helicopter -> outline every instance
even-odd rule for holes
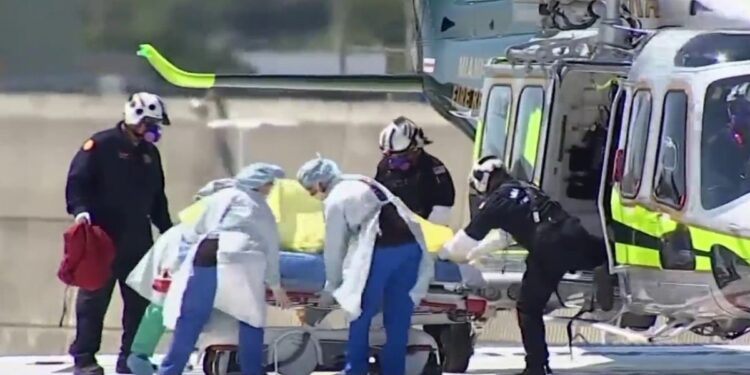
[[[482,106],[485,123],[479,126],[475,136],[476,158],[492,153],[504,158],[513,175],[536,183],[582,222],[591,233],[600,233],[608,242],[608,272],[617,278],[617,285],[607,288],[607,278],[593,281],[600,290],[568,323],[588,314],[584,321],[602,330],[641,342],[655,342],[687,331],[731,341],[750,331],[747,240],[750,233],[750,224],[738,214],[747,203],[744,182],[746,155],[720,160],[713,156],[744,149],[739,111],[746,90],[750,64],[741,44],[750,37],[750,22],[715,11],[698,1],[669,1],[629,2],[634,12],[617,0],[604,3],[569,1],[565,5],[569,18],[590,19],[596,14],[598,26],[564,31],[507,49],[505,57],[492,59],[485,66],[484,92],[488,97]],[[657,315],[666,318],[664,323],[656,324]]]
[[[196,88],[235,87],[258,89],[423,92],[440,114],[475,141],[474,159],[491,154],[503,158],[515,176],[533,181],[577,217],[592,232],[606,238],[608,257],[604,278],[585,274],[566,275],[555,307],[576,307],[580,312],[566,322],[578,321],[634,341],[653,342],[685,332],[731,340],[750,331],[750,253],[750,224],[742,216],[748,204],[744,160],[722,161],[712,157],[708,139],[726,132],[733,119],[728,98],[742,98],[743,83],[750,81],[750,54],[743,52],[750,33],[745,20],[733,20],[703,0],[555,1],[413,1],[418,31],[417,74],[386,76],[271,76],[186,73],[159,57],[150,46],[142,46],[140,53],[169,81],[179,86]],[[513,16],[504,30],[492,30],[492,8]],[[512,243],[492,255],[484,267],[496,267],[513,247]],[[514,301],[513,285],[499,293]],[[657,324],[657,316],[665,317],[665,323]],[[736,146],[744,145],[740,134]]]

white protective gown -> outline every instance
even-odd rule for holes
[[[128,276],[126,283],[138,293],[152,303],[162,305],[166,295],[154,289],[153,286],[156,279],[165,277],[170,278],[178,270],[188,251],[195,243],[196,238],[201,234],[193,230],[193,223],[179,223],[174,226],[157,238],[153,246]],[[235,186],[234,179],[217,179],[209,182],[196,193],[195,200],[200,200],[220,190]]]
[[[218,238],[217,269],[217,290],[214,302],[214,308],[254,327],[264,327],[266,322],[266,303],[265,298],[266,286],[279,286],[279,255],[280,239],[275,219],[264,195],[251,190],[246,191],[232,186],[205,198],[209,206],[194,227],[197,238],[193,243],[184,262],[174,276],[164,304],[164,324],[167,328],[174,329],[180,310],[182,299],[188,279],[192,273],[193,261],[198,245],[204,238]]]
[[[152,247],[128,276],[126,282],[134,290],[152,303],[162,305],[166,295],[154,289],[154,282],[157,278],[170,277],[175,270],[180,267],[179,252],[183,239],[182,233],[187,225],[183,224],[177,224],[161,235],[157,239]]]
[[[388,202],[393,203],[401,216],[407,223],[423,251],[417,282],[410,293],[415,305],[418,305],[426,294],[434,272],[434,265],[432,255],[428,253],[423,234],[413,212],[397,197],[381,184],[368,177],[357,175],[343,175],[339,181],[335,183],[324,201],[325,210],[326,230],[324,255],[327,280],[331,282],[326,284],[326,290],[330,291],[351,320],[357,319],[361,313],[362,296],[368,278],[376,237],[379,232],[379,222],[380,208],[387,203],[380,202],[368,185],[360,180],[365,180],[379,188],[388,198]]]

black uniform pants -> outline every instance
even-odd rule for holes
[[[123,301],[121,346],[118,361],[125,361],[130,352],[133,341],[142,317],[150,302],[144,298],[126,284],[127,277],[151,246],[152,242],[150,232],[144,232],[141,227],[137,230],[118,232],[110,232],[115,243],[116,254],[113,266],[113,276],[103,288],[93,291],[78,290],[76,302],[76,337],[69,349],[69,354],[73,355],[76,365],[83,366],[94,362],[96,353],[100,350],[104,318],[110,303],[115,284],[119,285],[120,293]]]
[[[113,290],[116,282],[118,283],[123,301],[122,324],[123,330],[119,357],[118,362],[125,361],[130,352],[131,346],[142,317],[150,302],[125,284],[125,277],[120,278],[113,278],[102,288],[95,291],[79,290],[76,301],[76,337],[69,349],[69,353],[73,356],[76,365],[81,366],[94,363],[96,354],[100,349],[104,318],[112,297]]]
[[[578,270],[590,270],[606,261],[606,248],[603,240],[587,233],[576,219],[568,219],[563,223],[556,225],[544,233],[540,233],[536,244],[526,260],[526,270],[522,279],[520,295],[517,304],[517,318],[526,355],[526,369],[540,371],[548,362],[549,355],[546,340],[546,334],[543,318],[544,308],[566,272]]]

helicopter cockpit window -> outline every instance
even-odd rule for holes
[[[750,144],[750,97],[748,93],[750,86],[750,75],[721,79],[708,86],[705,99],[701,140],[701,202],[704,209],[712,209],[723,205],[750,193]]]
[[[487,112],[485,116],[485,127],[482,145],[481,156],[492,155],[504,159],[507,134],[509,122],[509,114],[512,97],[511,87],[504,85],[493,86],[490,92],[487,104]]]
[[[685,148],[686,134],[687,106],[688,97],[684,91],[668,91],[665,96],[657,158],[658,162],[654,178],[653,192],[657,201],[664,204],[678,209],[682,208],[686,194],[686,152]]]
[[[621,184],[621,191],[624,198],[634,198],[638,193],[642,181],[650,121],[651,121],[652,101],[651,93],[646,90],[637,90],[634,96],[629,122],[626,148],[625,153],[625,162],[623,178]]]
[[[750,43],[750,35],[742,34],[711,33],[699,35],[689,40],[675,55],[674,62],[675,66],[692,67],[698,67],[711,65],[719,63],[728,62],[745,61],[750,60],[750,51],[747,47]]]
[[[538,86],[528,86],[523,89],[520,96],[515,125],[515,132],[511,152],[511,173],[514,177],[525,180],[530,181],[533,177],[535,163],[542,119],[542,114],[544,102],[544,91],[542,87]]]

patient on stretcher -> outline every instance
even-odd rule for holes
[[[322,202],[310,196],[307,192],[297,181],[289,179],[280,179],[268,198],[269,205],[276,216],[281,236],[282,249],[280,262],[282,285],[287,291],[303,293],[317,293],[323,289],[325,282],[325,267],[322,253],[325,229]],[[483,282],[480,270],[468,265],[459,265],[448,261],[436,260],[435,267],[434,283],[462,283],[477,287],[481,286]],[[450,228],[434,224],[424,220],[420,220],[427,245],[431,253],[437,253],[443,243],[450,239],[453,234]]]
[[[282,250],[280,256],[280,267],[282,287],[290,292],[313,294],[322,291],[325,281],[325,267],[322,253],[325,228],[323,215],[322,202],[310,196],[307,192],[295,179],[278,179],[268,198],[268,203],[274,213],[280,233]],[[460,265],[447,261],[435,259],[435,268],[434,283],[443,284],[449,283],[477,287],[483,286],[484,281],[479,270],[467,264]],[[427,245],[431,253],[437,253],[444,242],[451,238],[453,234],[450,228],[434,224],[422,219],[420,221]],[[203,212],[202,202],[198,201],[178,214],[181,222],[191,222]]]

